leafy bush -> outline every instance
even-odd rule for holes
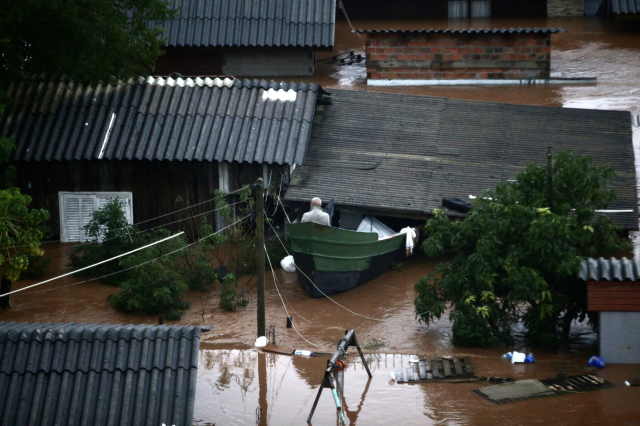
[[[245,307],[248,305],[249,301],[244,299],[245,291],[243,290],[238,294],[239,285],[233,274],[229,273],[221,281],[222,285],[219,307],[226,310],[235,311],[238,306]]]
[[[90,242],[76,246],[70,256],[70,266],[74,269],[79,269],[99,262],[132,250],[149,243],[148,236],[140,233],[128,223],[123,211],[124,202],[116,198],[110,198],[104,207],[94,212],[92,220],[83,228]],[[98,277],[124,270],[117,261],[111,261],[82,272],[85,276]],[[101,279],[107,284],[116,285],[130,277],[131,273],[123,273]]]
[[[117,310],[125,312],[140,312],[159,315],[169,320],[177,320],[189,306],[189,302],[183,300],[188,289],[184,274],[175,265],[175,259],[172,255],[161,257],[186,245],[186,240],[181,236],[150,247],[126,257],[120,261],[120,267],[125,269],[136,266],[132,271],[130,278],[120,284],[120,291],[108,297],[109,303]],[[152,233],[150,238],[155,241],[168,237],[170,233],[164,229]]]
[[[22,272],[21,277],[28,279],[35,279],[39,278],[43,275],[45,271],[50,265],[52,261],[51,259],[48,259],[41,256],[29,255],[28,260],[28,266],[26,270]]]

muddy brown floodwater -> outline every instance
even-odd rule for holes
[[[516,346],[476,349],[454,347],[450,342],[451,325],[446,318],[427,327],[415,321],[413,285],[435,265],[422,254],[406,259],[401,272],[390,271],[364,286],[335,296],[334,300],[309,298],[298,283],[295,275],[276,270],[277,285],[304,340],[292,329],[285,329],[286,315],[272,276],[268,273],[266,287],[267,325],[274,325],[279,346],[331,353],[346,329],[354,329],[362,344],[375,338],[386,343],[372,359],[373,379],[369,382],[361,364],[350,353],[345,374],[345,406],[350,425],[516,425],[541,424],[564,425],[640,425],[640,387],[625,387],[622,382],[640,377],[639,365],[609,365],[596,373],[619,386],[615,389],[499,405],[495,405],[471,393],[479,384],[394,384],[387,375],[412,355],[471,357],[477,375],[542,379],[559,373],[578,374],[594,370],[586,365],[589,357],[597,353],[595,334],[583,324],[575,324],[568,343],[553,353],[524,346],[521,330],[516,330]],[[191,308],[177,324],[213,324],[214,330],[202,336],[194,425],[304,424],[316,394],[327,357],[308,358],[258,353],[252,346],[256,336],[256,304],[238,312],[223,312],[215,307],[215,296],[207,300],[197,293],[190,293]],[[598,85],[578,86],[452,87],[375,88],[366,86],[364,64],[341,67],[320,64],[313,80],[326,88],[335,87],[536,105],[627,110],[640,115],[640,31],[609,29],[597,19],[518,20],[471,23],[472,27],[562,27],[568,32],[552,36],[552,70],[574,76],[597,76]],[[0,321],[134,323],[157,323],[154,316],[121,314],[107,306],[106,297],[117,289],[96,282],[80,283],[84,279],[71,276],[13,296],[11,310],[0,311]],[[336,53],[353,50],[364,54],[364,40],[351,33],[347,22],[340,21],[336,29]],[[442,21],[361,22],[353,22],[356,28],[434,28],[452,26]],[[329,392],[324,392],[312,421],[316,425],[337,424],[336,410]],[[48,274],[66,271],[64,254],[70,246],[49,244],[47,256],[56,258]],[[510,350],[534,353],[536,363],[513,365],[500,356]],[[633,131],[637,154],[640,143],[638,128]],[[15,290],[33,283],[24,279],[13,286]]]

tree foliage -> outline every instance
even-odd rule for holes
[[[0,78],[1,84],[22,76],[43,73],[67,75],[76,80],[96,83],[100,80],[127,79],[134,76],[147,74],[149,69],[161,54],[160,46],[164,43],[161,39],[162,27],[149,24],[153,22],[159,23],[176,16],[164,0],[0,0]]]
[[[4,276],[11,281],[19,279],[21,272],[28,268],[30,258],[44,255],[41,243],[44,231],[42,222],[49,219],[49,214],[46,210],[38,209],[29,209],[32,199],[27,195],[21,193],[19,189],[11,186],[11,181],[14,174],[14,168],[6,165],[0,174],[0,265],[3,269]],[[5,166],[14,148],[10,140],[0,138],[0,164]]]
[[[590,157],[561,152],[554,156],[552,166],[553,186],[550,206],[546,165],[530,164],[517,177],[516,182],[502,182],[495,190],[483,193],[464,220],[451,222],[442,211],[435,211],[435,217],[425,224],[426,239],[421,247],[430,256],[450,255],[450,259],[439,263],[434,272],[420,279],[414,288],[417,294],[415,301],[416,313],[427,324],[449,311],[449,317],[453,322],[453,343],[465,346],[489,346],[497,341],[512,342],[511,327],[515,321],[523,320],[529,342],[534,345],[556,346],[560,332],[567,335],[572,319],[584,320],[586,313],[586,284],[576,280],[582,256],[593,256],[608,250],[629,250],[629,243],[617,236],[618,229],[609,218],[595,213],[595,209],[605,209],[616,197],[614,192],[605,186],[616,176],[610,167],[592,167]]]
[[[180,236],[155,245],[125,257],[120,262],[120,267],[125,269],[132,268],[130,278],[121,283],[119,292],[111,295],[107,299],[116,310],[127,312],[140,312],[150,314],[156,314],[170,320],[178,320],[190,303],[184,300],[188,289],[184,274],[175,265],[175,258],[168,254],[182,248],[186,245],[186,238]],[[153,233],[153,239],[157,240],[171,236],[167,230],[158,230]]]
[[[139,232],[137,228],[129,224],[123,212],[124,202],[116,198],[110,198],[104,207],[94,212],[92,219],[84,228],[85,234],[88,238],[88,242],[78,245],[69,256],[71,268],[79,269],[113,257],[150,243],[149,235]],[[111,261],[86,270],[83,275],[94,277],[101,277],[124,270],[118,261]],[[101,280],[108,284],[117,285],[128,278],[129,274],[125,273],[106,277]]]

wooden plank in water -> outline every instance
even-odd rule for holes
[[[442,361],[444,373],[445,377],[450,377],[451,375],[451,370],[449,361],[445,359],[442,360]]]
[[[438,371],[437,361],[435,360],[431,360],[431,367],[433,378],[439,378],[440,376],[439,372]]]
[[[457,375],[463,375],[463,372],[460,361],[458,358],[454,358],[453,360],[454,364],[454,368]]]
[[[281,347],[269,344],[268,344],[262,348],[263,351],[268,352],[276,353],[280,354],[291,355],[294,353],[294,349],[290,349],[285,347]]]

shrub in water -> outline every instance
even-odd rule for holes
[[[76,247],[70,255],[70,266],[74,269],[79,269],[116,256],[143,245],[149,240],[145,234],[139,234],[133,226],[129,225],[123,211],[124,202],[112,197],[104,207],[94,212],[92,220],[83,228],[88,238],[89,242]],[[117,272],[123,269],[117,261],[112,261],[84,271],[83,275],[98,277]],[[123,273],[102,279],[106,284],[117,285],[128,278],[131,274]]]
[[[109,304],[117,310],[125,312],[140,312],[159,315],[168,320],[177,320],[189,306],[189,302],[183,300],[188,289],[184,274],[176,268],[174,255],[163,256],[184,246],[186,242],[183,237],[177,237],[148,248],[124,258],[120,261],[120,267],[124,269],[133,267],[130,278],[121,284],[119,292],[108,297]],[[153,240],[157,241],[170,235],[165,229],[151,233]]]

